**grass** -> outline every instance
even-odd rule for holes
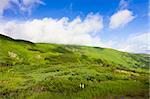
[[[83,46],[72,45],[50,44],[39,43],[35,44],[27,41],[16,40],[0,35],[0,89],[0,98],[5,99],[114,99],[118,98],[131,99],[149,99],[149,55],[143,54],[135,54],[117,51],[117,50],[103,48]],[[81,83],[85,85],[85,88],[80,88]]]

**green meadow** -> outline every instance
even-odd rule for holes
[[[0,99],[149,99],[149,59],[150,55],[144,54],[136,54],[118,51],[113,49],[94,47],[84,46],[70,45],[56,44],[36,43],[20,40],[15,40],[5,36],[0,35]]]

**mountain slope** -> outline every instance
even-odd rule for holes
[[[35,44],[31,42],[20,40],[16,40],[9,38],[6,36],[0,35],[0,65],[1,71],[0,88],[0,96],[3,98],[15,97],[13,98],[23,97],[44,99],[53,98],[73,98],[95,98],[122,97],[132,98],[133,97],[144,98],[148,98],[148,89],[149,59],[149,55],[143,54],[135,54],[117,51],[117,50],[95,47],[81,46],[71,45],[53,44],[49,44],[39,43]],[[85,86],[84,90],[79,86],[82,82]]]

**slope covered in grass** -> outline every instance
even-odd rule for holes
[[[149,83],[148,79],[149,71],[149,55],[143,54],[135,54],[117,51],[117,50],[96,47],[80,46],[72,45],[50,44],[39,43],[35,44],[31,42],[19,40],[15,40],[2,35],[0,35],[0,98],[13,98],[46,99],[89,99],[99,99],[119,98],[123,97],[131,99],[134,98],[148,99],[148,95]],[[84,84],[84,88],[80,88],[80,84]]]

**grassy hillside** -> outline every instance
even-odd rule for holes
[[[133,54],[110,49],[96,47],[80,46],[71,45],[51,44],[45,44],[39,43],[35,44],[31,42],[20,40],[15,40],[2,35],[0,35],[0,97],[5,99],[16,99],[20,98],[27,99],[114,99],[118,98],[137,99],[148,99],[149,83],[149,78],[148,80],[149,72],[149,55],[143,54]],[[84,85],[84,88],[79,85]]]

